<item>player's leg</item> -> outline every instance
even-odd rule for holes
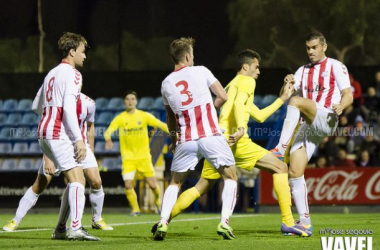
[[[88,184],[89,184],[90,188],[89,200],[91,204],[92,208],[92,229],[109,230],[113,230],[113,228],[106,223],[102,217],[102,213],[105,195],[102,186],[102,182],[99,171],[97,162],[94,154],[89,146],[87,146],[87,153],[85,159],[81,162],[83,166],[84,175]]]
[[[102,186],[102,182],[99,171],[97,166],[89,167],[84,170],[85,177],[87,182],[90,186],[90,190],[89,199],[91,204],[92,210],[92,229],[109,230],[113,230],[113,228],[106,223],[102,217],[102,213],[105,195]]]
[[[151,159],[144,159],[146,160],[141,160],[139,166],[137,166],[137,170],[138,170],[140,174],[144,176],[147,183],[152,191],[152,192],[154,196],[154,202],[156,206],[158,214],[162,213],[161,212],[161,205],[160,192],[160,188],[155,177],[155,173]]]
[[[289,102],[287,109],[287,113],[284,122],[279,142],[275,149],[273,151],[274,154],[282,160],[284,159],[285,152],[291,140],[299,120],[301,115],[304,118],[307,124],[311,124],[314,120],[316,116],[317,112],[317,107],[315,102],[309,99],[304,98],[300,97],[292,97]]]
[[[154,233],[154,240],[159,241],[163,240],[165,238],[168,228],[169,220],[171,212],[177,200],[178,194],[180,189],[188,174],[188,172],[172,172],[172,175],[170,184],[164,193],[162,205],[161,216],[160,220],[157,226],[157,230]]]
[[[188,189],[181,194],[172,210],[169,220],[169,222],[174,218],[184,211],[186,209],[197,199],[201,196],[206,193],[214,186],[218,179],[204,179],[202,176],[198,181],[194,187]]]
[[[140,209],[139,207],[137,195],[134,188],[133,182],[135,177],[136,171],[136,161],[123,161],[122,166],[122,177],[124,181],[126,197],[132,209],[131,216],[139,216],[140,214]]]
[[[175,151],[174,156],[171,167],[172,176],[170,184],[165,191],[162,204],[161,217],[156,230],[154,234],[154,240],[163,240],[165,236],[168,229],[168,225],[171,212],[177,200],[179,190],[181,186],[185,180],[189,170],[193,170],[201,157],[201,156],[198,152],[198,141],[188,141],[177,146]],[[156,228],[156,225],[152,226]]]
[[[294,202],[296,206],[300,221],[304,225],[305,225],[310,229],[311,222],[308,204],[308,199],[307,197],[308,193],[307,188],[304,176],[304,172],[308,161],[308,157],[304,146],[291,153],[290,158],[289,181],[293,197]]]
[[[3,227],[3,231],[15,231],[27,213],[36,203],[38,199],[40,194],[44,191],[52,179],[52,176],[44,174],[44,164],[53,164],[46,156],[46,163],[44,163],[44,158],[42,159],[39,171],[36,179],[32,186],[28,189],[20,201],[14,218],[7,224]]]
[[[228,224],[229,222],[229,218],[232,214],[236,203],[237,185],[237,179],[235,163],[234,157],[230,148],[227,143],[226,139],[222,136],[216,136],[212,137],[199,139],[200,152],[205,158],[218,172],[224,180],[224,187],[222,193],[222,202],[221,221],[217,228],[217,233],[223,236],[224,239],[231,240],[235,239],[232,229]]]
[[[261,149],[266,151],[267,153],[256,163],[256,167],[269,172],[272,173],[274,189],[277,197],[280,208],[282,219],[282,224],[281,229],[283,233],[291,232],[300,236],[307,237],[311,235],[310,233],[295,225],[294,220],[291,209],[291,199],[290,188],[288,182],[288,168],[286,164],[270,153],[264,149]]]

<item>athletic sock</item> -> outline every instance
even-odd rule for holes
[[[193,187],[189,189],[188,189],[180,195],[175,204],[172,210],[169,221],[170,221],[175,217],[181,213],[187,208],[197,199],[200,197],[200,194],[198,190],[194,187]]]
[[[101,218],[105,195],[102,187],[99,189],[90,189],[89,199],[92,207],[92,209],[93,219],[92,217],[93,222],[97,222],[100,221]]]
[[[304,175],[298,178],[293,178],[289,179],[289,183],[291,187],[292,191],[293,199],[295,203],[299,216],[299,218],[302,224],[306,225],[310,225],[311,221],[309,213],[307,194],[308,194],[307,188],[305,180]]]

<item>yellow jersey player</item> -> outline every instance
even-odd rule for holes
[[[227,87],[228,100],[223,106],[220,115],[219,125],[225,131],[224,135],[228,141],[234,155],[237,167],[245,169],[249,171],[255,166],[263,170],[273,173],[273,179],[274,187],[280,206],[282,218],[282,223],[281,230],[283,233],[290,232],[300,236],[307,237],[312,234],[300,226],[295,224],[291,211],[291,201],[290,190],[288,182],[288,169],[286,164],[278,159],[267,150],[252,142],[247,133],[247,125],[250,117],[259,122],[263,122],[279,108],[290,97],[293,92],[293,82],[289,81],[285,81],[284,85],[279,98],[269,106],[261,110],[253,103],[256,80],[260,74],[259,67],[260,55],[254,51],[247,49],[238,54],[237,60],[238,64],[238,74],[230,83]],[[183,193],[179,198],[172,211],[171,218],[173,218],[190,205],[196,199],[207,192],[216,182],[220,177],[219,173],[213,168],[208,161],[205,161],[201,177],[197,184]]]
[[[136,109],[137,101],[137,93],[133,91],[129,91],[126,95],[124,101],[126,110],[114,118],[106,131],[104,135],[106,142],[106,149],[113,149],[113,144],[111,138],[111,134],[115,131],[119,129],[120,150],[122,159],[122,175],[125,185],[125,190],[126,196],[132,208],[131,216],[140,216],[140,210],[136,193],[133,186],[133,181],[135,177],[136,171],[145,178],[154,195],[156,205],[159,213],[161,208],[160,195],[160,190],[155,178],[155,174],[150,153],[148,131],[148,126],[160,129],[166,133],[168,133],[168,129],[166,124],[153,116],[152,114]]]

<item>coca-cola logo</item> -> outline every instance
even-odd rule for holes
[[[380,201],[380,171],[375,171],[367,169],[359,169],[354,171],[336,170],[329,170],[325,172],[317,171],[319,172],[314,172],[314,176],[305,176],[307,189],[311,203],[316,202],[316,203],[327,202],[351,202],[349,203],[358,202],[362,203],[367,202]],[[275,200],[278,200],[273,189],[272,191],[272,195]]]
[[[308,193],[313,192],[314,199],[318,201],[326,199],[327,200],[331,200],[335,199],[340,200],[353,200],[357,196],[358,192],[358,184],[354,184],[354,181],[360,177],[363,173],[356,171],[350,173],[343,171],[330,171],[320,178],[307,178],[306,183],[307,183]]]
[[[368,199],[375,200],[380,199],[380,171],[379,171],[373,175],[368,182],[366,186],[365,193]]]

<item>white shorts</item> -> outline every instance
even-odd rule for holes
[[[324,107],[317,103],[315,103],[317,107],[317,113],[315,118],[312,124],[308,125],[305,121],[302,120],[299,128],[297,133],[296,133],[294,141],[291,148],[290,153],[291,154],[298,149],[304,146],[309,160],[312,156],[315,150],[323,139],[333,134],[338,126],[338,116],[332,111]]]
[[[87,147],[87,151],[85,159],[82,161],[80,166],[83,166],[83,169],[86,169],[94,167],[98,167],[98,165],[94,154],[91,150],[91,149],[88,144]],[[45,167],[45,162],[43,156],[42,158],[39,170],[38,169],[38,174],[42,174],[46,175],[44,167]],[[56,172],[55,170],[54,176],[59,176],[59,175],[61,171],[56,166]]]
[[[76,167],[81,166],[82,165],[75,161],[74,146],[73,142],[67,139],[61,140],[55,140],[39,139],[39,144],[44,154],[51,160],[52,160],[56,168],[60,171],[66,171]]]
[[[220,135],[221,136],[214,136],[202,138],[198,140],[185,142],[177,145],[174,155],[173,161],[171,167],[171,171],[176,172],[186,172],[189,170],[193,170],[201,158],[203,157],[210,162],[213,167],[217,169],[222,166],[235,166],[235,161],[232,152],[224,136]]]

